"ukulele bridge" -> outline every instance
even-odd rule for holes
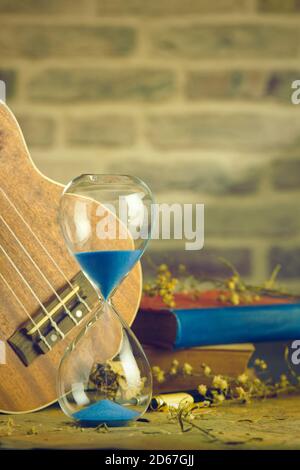
[[[42,354],[46,354],[89,314],[98,300],[97,294],[89,282],[80,271],[71,281],[60,290],[57,291],[57,296],[51,297],[47,303],[34,314],[32,316],[33,321],[29,320],[18,328],[12,336],[7,341],[25,365],[28,366],[38,357]]]

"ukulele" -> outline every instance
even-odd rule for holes
[[[4,103],[0,102],[0,412],[11,413],[20,413],[38,410],[56,401],[57,397],[56,386],[57,370],[64,351],[93,313],[99,302],[95,291],[67,250],[58,223],[59,200],[64,187],[41,174],[32,162],[21,131],[13,114]],[[141,293],[141,267],[138,263],[133,270],[124,281],[114,296],[114,303],[128,324],[132,323],[140,301]]]

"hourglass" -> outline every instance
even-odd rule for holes
[[[152,195],[150,189],[140,179],[130,176],[108,175],[81,175],[73,180],[65,189],[61,198],[60,215],[60,223],[67,246],[80,265],[84,273],[97,290],[100,302],[92,319],[83,327],[75,341],[67,348],[60,365],[58,377],[58,393],[60,406],[66,414],[84,425],[98,425],[102,423],[109,425],[122,425],[141,416],[148,406],[151,398],[152,384],[151,370],[142,348],[131,330],[114,306],[113,295],[120,284],[142,255],[151,236],[152,204]]]

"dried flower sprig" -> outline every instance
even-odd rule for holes
[[[193,368],[189,363],[185,363],[181,366],[177,360],[176,359],[172,361],[171,366],[167,371],[162,370],[159,366],[153,366],[152,369],[152,373],[154,378],[157,383],[162,383],[166,382],[169,378],[180,375],[183,376],[191,375],[195,375],[193,369]]]
[[[166,264],[161,264],[158,268],[156,277],[153,282],[149,282],[144,285],[144,293],[150,296],[160,295],[164,303],[171,308],[175,306],[174,294],[176,287],[178,283],[178,279],[172,276],[171,272]]]
[[[89,384],[90,388],[95,389],[104,394],[111,400],[115,400],[121,397],[126,400],[128,400],[141,394],[143,390],[145,381],[145,377],[142,377],[135,387],[128,387],[123,367],[121,363],[122,362],[110,360],[105,364],[95,364],[89,378],[90,382]]]
[[[211,441],[215,441],[219,439],[210,431],[198,425],[194,422],[195,416],[195,411],[208,405],[201,404],[197,404],[197,405],[184,402],[177,408],[169,408],[169,417],[170,421],[177,421],[179,424],[182,433],[187,432],[194,428],[198,430],[207,437]]]
[[[249,304],[257,302],[261,299],[261,295],[265,295],[293,297],[299,297],[299,295],[287,292],[276,284],[276,280],[281,267],[280,265],[276,265],[269,279],[268,279],[260,285],[250,285],[243,280],[234,265],[224,258],[219,258],[219,261],[225,265],[233,273],[228,277],[223,279],[213,278],[197,278],[193,275],[189,275],[185,266],[181,263],[178,268],[179,278],[174,277],[166,264],[162,264],[158,267],[155,279],[149,282],[144,285],[144,293],[149,296],[154,296],[159,295],[166,306],[172,308],[176,307],[175,296],[173,295],[177,292],[185,293],[197,298],[207,286],[208,283],[219,290],[218,300],[225,305],[232,305]]]
[[[169,370],[166,371],[155,365],[152,369],[154,380],[160,383],[166,382],[171,376],[180,375],[206,376],[210,381],[209,385],[199,383],[197,390],[199,394],[199,403],[195,403],[194,411],[207,405],[212,406],[219,406],[229,399],[241,403],[248,403],[254,399],[262,399],[277,396],[283,393],[289,393],[292,391],[300,391],[300,376],[295,385],[290,382],[285,374],[282,374],[279,381],[274,384],[267,380],[263,381],[253,373],[246,371],[237,377],[232,377],[213,373],[210,367],[206,364],[202,364],[202,374],[195,372],[191,365],[187,363],[180,365],[178,361],[174,360]],[[265,372],[268,367],[265,361],[261,359],[255,359],[254,366],[258,372]]]
[[[276,265],[271,274],[270,278],[261,285],[257,285],[255,286],[247,284],[242,278],[234,266],[224,258],[219,258],[220,261],[231,270],[233,275],[223,281],[223,285],[219,286],[221,291],[218,299],[224,303],[230,303],[233,305],[238,305],[242,303],[249,304],[260,300],[262,294],[277,295],[279,294],[279,290],[275,288],[276,279],[281,269],[281,265]]]

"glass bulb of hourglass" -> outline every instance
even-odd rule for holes
[[[93,315],[82,329],[76,339],[66,350],[59,369],[58,384],[59,402],[63,411],[69,416],[85,425],[97,425],[104,423],[111,425],[120,425],[140,417],[147,409],[151,399],[152,387],[151,369],[141,346],[131,330],[113,304],[112,296],[120,284],[141,257],[151,234],[151,209],[152,197],[149,188],[138,179],[127,176],[105,175],[82,175],[71,182],[64,191],[61,202],[60,215],[60,222],[67,245],[81,267],[84,273],[97,290],[101,301]]]
[[[77,338],[67,349],[60,365],[58,382],[59,400],[61,407],[66,414],[85,425],[98,425],[102,423],[109,425],[122,425],[141,416],[147,409],[150,401],[152,388],[151,376],[148,363],[142,349],[130,329],[119,318],[107,302],[98,310],[90,323],[82,330]]]
[[[83,270],[98,288],[104,300],[108,299],[112,291],[116,288],[139,259],[141,256],[141,250],[113,250],[109,251],[102,251],[80,252],[75,255],[76,258]]]

